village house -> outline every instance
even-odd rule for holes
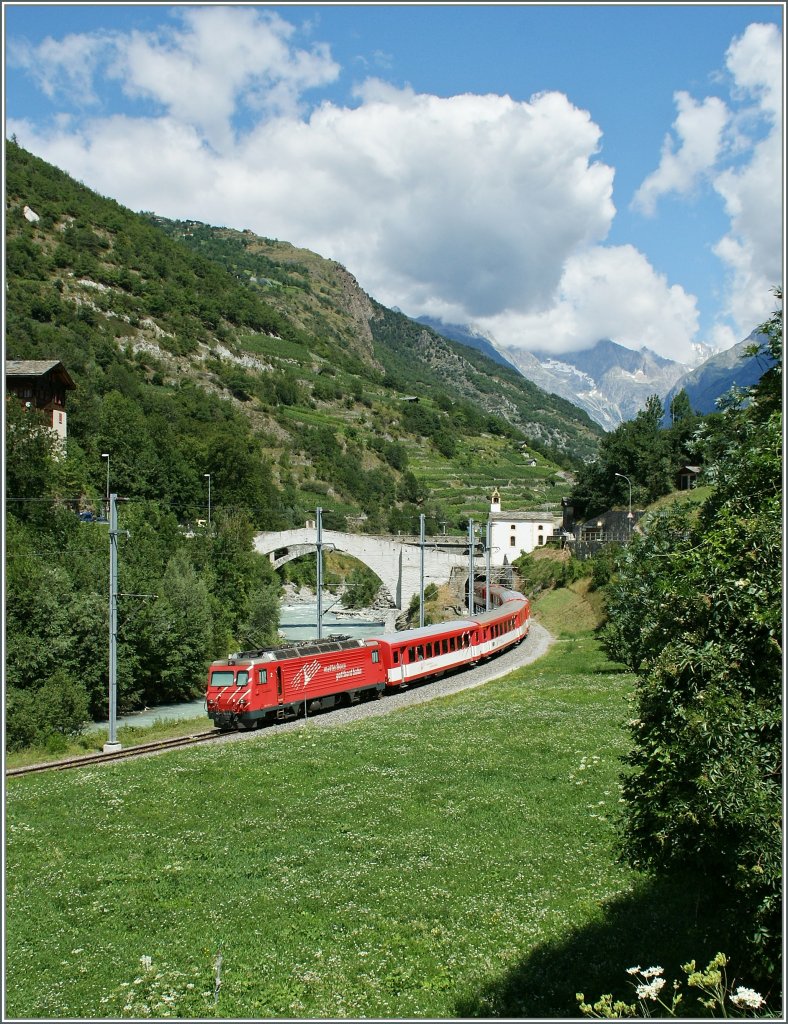
[[[67,435],[66,392],[75,389],[75,384],[60,360],[6,360],[5,365],[6,390],[15,396],[26,407],[42,411],[46,415],[48,424],[60,442],[65,442]]]

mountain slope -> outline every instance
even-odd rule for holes
[[[348,345],[376,371],[383,370],[388,382],[407,395],[420,390],[457,393],[522,430],[535,448],[557,458],[585,460],[593,451],[600,432],[587,415],[570,402],[542,392],[520,376],[508,362],[482,352],[476,353],[395,310],[388,309],[366,295],[346,268],[309,251],[243,231],[153,217],[152,221],[170,236],[191,249],[208,254],[264,297],[265,301],[315,337],[342,346]]]
[[[458,325],[448,324],[439,319],[426,316],[415,318],[416,322],[423,324],[442,336],[448,339],[459,342],[465,346],[479,351],[500,365],[511,368],[513,365],[510,360],[506,359],[496,347],[478,331],[473,330],[469,327],[462,327]]]
[[[711,357],[699,367],[680,378],[665,397],[664,405],[667,411],[672,400],[682,388],[686,392],[693,410],[698,413],[705,414],[717,411],[717,401],[734,387],[749,387],[757,383],[771,364],[764,353],[749,357],[746,350],[754,344],[763,343],[765,337],[757,331],[753,331],[748,338],[729,349]]]
[[[508,486],[510,507],[559,499],[567,486],[552,456],[567,465],[592,455],[601,432],[579,409],[540,392],[514,372],[437,335],[369,298],[345,268],[302,249],[244,232],[135,214],[87,189],[10,142],[7,146],[7,358],[61,358],[79,387],[69,404],[69,434],[99,494],[104,490],[100,453],[113,447],[113,471],[121,493],[139,493],[189,507],[204,503],[204,474],[211,473],[216,495],[251,508],[259,525],[300,525],[317,503],[329,509],[338,526],[350,519],[368,529],[412,529],[420,511],[452,522],[486,507],[494,484]],[[526,467],[520,448],[524,441],[540,456],[537,467]]]
[[[545,352],[526,353],[511,349],[502,350],[521,371],[545,390],[552,390],[583,407],[593,419],[608,430],[635,416],[650,395],[665,393],[687,368],[682,365],[663,358],[645,348],[635,351],[606,339],[587,350],[563,353],[558,356]]]

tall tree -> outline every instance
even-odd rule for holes
[[[637,671],[637,713],[632,725],[634,743],[624,781],[623,851],[633,866],[658,871],[679,869],[692,872],[700,885],[711,878],[718,899],[726,899],[741,922],[756,963],[765,976],[776,969],[780,950],[781,831],[782,525],[782,418],[773,377],[751,390],[752,405],[730,409],[725,418],[727,443],[721,452],[717,437],[711,476],[716,482],[715,494],[700,507],[663,509],[626,551],[609,594],[610,623],[604,640],[609,653]],[[781,320],[772,320],[771,345],[781,373]]]

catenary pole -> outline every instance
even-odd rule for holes
[[[469,519],[468,526],[469,562],[468,597],[468,612],[471,617],[474,613],[474,526],[473,519]]]
[[[322,578],[323,574],[322,551],[322,507],[316,508],[316,526],[317,534],[316,553],[317,579],[316,583],[317,595],[317,638],[322,640]]]
[[[111,493],[109,497],[109,519],[110,563],[109,586],[109,611],[110,615],[109,632],[109,733],[105,749],[115,750],[120,748],[116,736],[117,694],[117,612],[118,590],[118,553],[117,493]]]
[[[424,620],[425,616],[424,611],[424,555],[425,533],[425,515],[420,513],[420,606],[419,623],[420,627],[424,627]]]

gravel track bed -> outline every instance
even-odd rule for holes
[[[370,717],[384,715],[400,708],[427,702],[437,698],[481,686],[535,661],[546,653],[555,639],[544,627],[532,621],[529,635],[520,645],[488,661],[429,683],[419,684],[400,692],[385,695],[379,700],[372,700],[348,707],[343,706],[310,715],[306,724],[303,718],[284,723],[269,725],[253,732],[235,732],[223,735],[222,740],[260,739],[275,733],[308,727],[333,727]]]

